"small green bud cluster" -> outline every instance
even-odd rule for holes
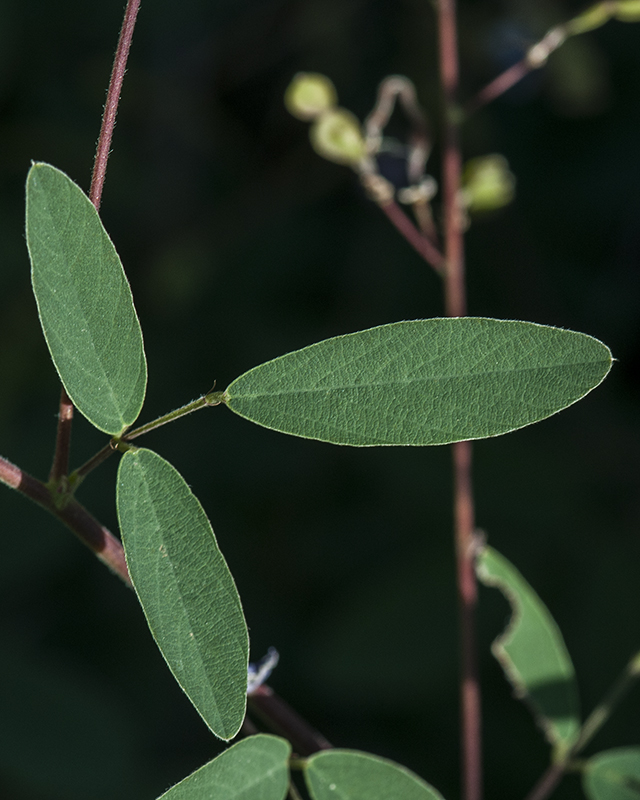
[[[491,154],[469,160],[464,167],[461,192],[463,205],[468,212],[489,211],[500,208],[510,203],[514,199],[516,178],[510,170],[506,158],[499,154]]]
[[[590,31],[602,26],[611,19],[616,19],[623,22],[633,22],[640,21],[640,0],[607,0],[592,6],[584,12],[568,22],[565,27],[568,35],[576,35]]]
[[[326,76],[316,73],[297,73],[285,93],[285,104],[290,113],[300,119],[313,122],[310,129],[310,137],[313,148],[321,156],[331,161],[356,167],[366,158],[366,146],[360,123],[351,112],[337,105],[337,93],[333,84]]]

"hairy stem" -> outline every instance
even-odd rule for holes
[[[472,482],[472,447],[470,442],[460,442],[452,445],[454,473],[454,522],[460,626],[461,680],[460,696],[461,700],[462,794],[465,800],[480,800],[482,796],[481,730],[481,706],[476,651],[475,616],[477,593],[475,570],[475,530]],[[452,317],[463,316],[466,312],[466,296],[462,218],[458,201],[461,178],[461,156],[459,136],[459,111],[457,105],[459,74],[457,47],[456,9],[455,0],[437,0],[440,73],[444,104],[442,139],[443,161],[442,165],[445,265],[444,281],[446,314]]]
[[[95,158],[89,196],[91,201],[98,211],[100,204],[117,112],[124,77],[134,29],[141,0],[128,0],[125,12],[109,84]]]
[[[220,404],[222,401],[222,393],[219,392],[206,395],[199,398],[184,406],[179,408],[129,432],[125,433],[122,438],[126,441],[130,441],[142,435],[200,409]]]

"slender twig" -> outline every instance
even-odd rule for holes
[[[123,435],[123,440],[130,441],[142,435],[200,409],[217,405],[223,402],[223,392],[215,392],[199,398],[186,405],[164,415]]]
[[[60,400],[56,444],[52,466],[50,471],[49,480],[51,484],[57,484],[62,478],[68,474],[69,466],[70,443],[72,423],[74,410],[73,404],[68,396],[64,387],[62,386]]]
[[[555,26],[546,33],[542,39],[528,49],[524,57],[495,78],[476,95],[465,107],[465,115],[469,116],[507,91],[531,72],[544,66],[552,53],[556,50],[571,36],[582,33],[604,24],[613,12],[614,4],[606,0],[568,22]],[[592,16],[595,10],[597,19],[588,22],[585,17]]]
[[[443,255],[432,243],[429,239],[418,230],[396,202],[392,201],[377,203],[382,211],[410,245],[440,274],[442,272],[445,260]]]
[[[478,110],[491,102],[511,88],[531,72],[533,68],[526,57],[514,64],[494,79],[481,90],[477,93],[475,97],[465,105],[465,115],[470,116]]]
[[[531,792],[527,795],[526,800],[542,800],[550,796],[563,777],[565,773],[567,765],[563,762],[550,765]]]
[[[119,101],[135,24],[141,0],[128,0],[113,65],[102,121],[94,164],[89,197],[94,206],[99,209],[113,133],[115,125],[118,105]]]
[[[110,442],[80,467],[71,473],[69,482],[73,491],[77,489],[83,479],[92,471],[111,456],[116,450]]]
[[[248,696],[249,707],[253,713],[264,721],[271,730],[287,738],[291,743],[296,753],[302,756],[307,756],[319,751],[333,748],[327,739],[310,725],[266,684],[263,684]]]
[[[460,624],[461,670],[461,705],[462,793],[465,800],[479,800],[482,796],[481,731],[481,705],[476,653],[475,616],[477,594],[475,570],[475,531],[471,465],[472,459],[472,447],[470,442],[460,442],[453,445],[454,485],[454,517]],[[444,281],[446,314],[453,317],[463,316],[466,312],[466,296],[462,218],[458,202],[461,177],[461,155],[458,125],[459,115],[457,105],[458,81],[458,68],[456,14],[455,0],[440,0],[437,4],[438,14],[439,57],[444,106],[442,137],[442,174],[444,221],[445,265]]]
[[[59,519],[115,573],[130,586],[130,581],[121,543],[108,529],[97,521],[82,505],[72,498],[68,498],[66,503],[59,506],[54,502],[54,498],[48,486],[4,459],[0,457],[0,480],[8,486],[20,492]]]

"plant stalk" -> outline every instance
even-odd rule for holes
[[[0,480],[11,488],[15,489],[42,507],[62,522],[87,546],[96,554],[98,558],[127,584],[131,585],[121,543],[106,527],[101,524],[79,503],[71,496],[65,504],[56,505],[53,495],[48,486],[4,459],[0,458]]]
[[[267,685],[263,684],[248,696],[248,703],[251,711],[265,723],[274,732],[287,738],[291,743],[296,753],[302,756],[308,756],[321,750],[331,749],[333,747],[324,736],[317,731]]]
[[[53,485],[58,484],[62,478],[68,475],[69,465],[71,431],[74,411],[74,407],[72,402],[68,396],[64,387],[62,385],[60,399],[56,442],[53,461],[49,477],[49,482]]]
[[[476,648],[475,616],[477,601],[477,587],[475,571],[475,528],[472,477],[472,446],[470,442],[460,442],[452,445],[454,476],[454,514],[456,565],[459,607],[461,676],[460,696],[461,708],[462,790],[463,800],[482,800],[481,724],[481,707]],[[444,287],[446,315],[456,317],[466,315],[466,294],[464,260],[463,222],[459,201],[462,165],[459,135],[459,110],[457,104],[459,73],[455,0],[437,0],[440,74],[444,105],[442,133],[442,168],[445,260]]]
[[[96,209],[99,210],[112,138],[115,125],[118,106],[135,24],[140,5],[140,0],[128,0],[112,69],[94,163],[89,196]]]

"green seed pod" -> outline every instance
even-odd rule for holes
[[[568,35],[578,35],[593,30],[602,26],[612,17],[613,9],[610,4],[604,3],[598,3],[566,23],[565,28]]]
[[[463,185],[462,194],[465,207],[471,212],[492,210],[505,206],[513,200],[515,193],[515,176],[510,172],[507,160],[498,153],[471,159],[465,166],[463,176]]]
[[[319,114],[335,106],[337,102],[337,93],[333,84],[326,76],[316,73],[298,73],[290,83],[285,93],[284,100],[287,110],[294,116],[305,121],[316,118]]]
[[[324,112],[315,120],[310,130],[310,137],[312,145],[318,154],[327,159],[339,163],[355,166],[366,157],[366,147],[359,120],[350,112],[341,108],[334,108]]]
[[[615,18],[620,21],[627,22],[633,22],[640,21],[640,0],[618,0],[614,13]]]

